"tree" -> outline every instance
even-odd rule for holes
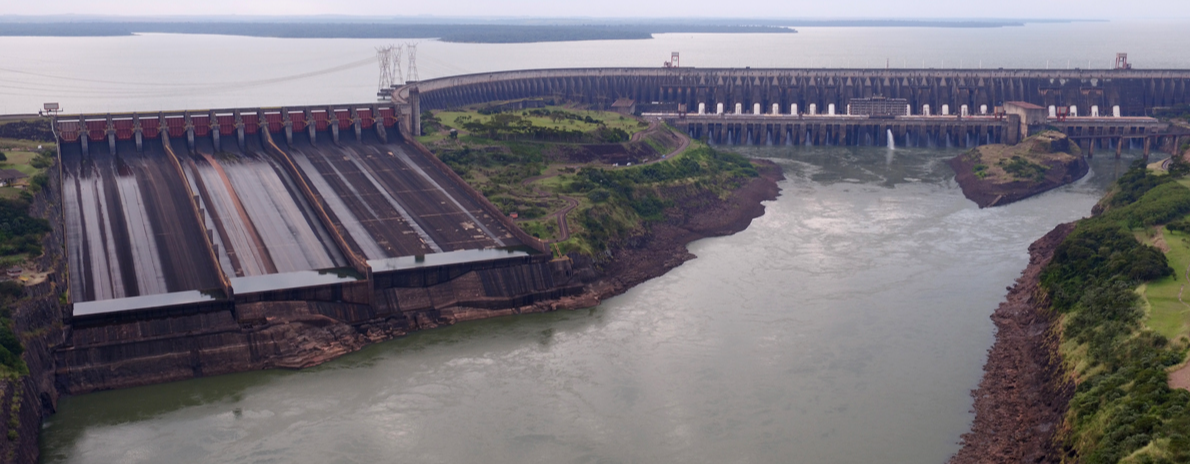
[[[5,153],[4,152],[0,152],[0,162],[7,161],[7,157]]]

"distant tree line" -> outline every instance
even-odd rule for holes
[[[448,24],[284,23],[179,22],[83,22],[79,23],[0,23],[0,36],[125,36],[137,33],[168,33],[232,35],[262,37],[292,38],[437,38],[446,42],[488,43],[516,43],[560,41],[646,39],[657,33],[792,33],[797,31],[784,27],[772,26],[741,26],[694,24],[600,25],[489,25]]]

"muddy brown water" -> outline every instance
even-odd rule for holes
[[[42,431],[44,460],[68,462],[475,462],[772,461],[791,462],[942,462],[957,450],[957,440],[971,422],[969,391],[977,385],[994,329],[988,317],[1027,262],[1027,245],[1059,223],[1084,216],[1128,160],[1094,159],[1090,178],[1013,205],[981,210],[962,196],[943,160],[956,152],[947,150],[825,147],[743,148],[746,155],[775,159],[786,171],[782,195],[747,230],[732,236],[698,241],[689,247],[699,257],[596,308],[466,323],[383,343],[313,369],[246,373],[65,398]]]

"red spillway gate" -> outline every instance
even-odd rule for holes
[[[154,138],[159,137],[160,120],[155,118],[144,118],[140,121],[142,129],[142,137],[147,138]]]
[[[185,133],[185,122],[184,117],[178,116],[176,117],[165,117],[164,120],[165,126],[170,137],[182,137]]]
[[[58,123],[58,132],[63,141],[69,142],[73,142],[77,141],[79,137],[80,129],[78,122],[70,121],[62,121]]]
[[[329,127],[329,116],[326,110],[316,110],[311,113],[313,118],[315,122],[315,129],[319,131],[327,130]]]
[[[362,128],[367,129],[372,128],[375,122],[371,109],[361,109],[356,111],[359,117],[360,117]]]
[[[259,119],[259,115],[254,113],[242,113],[241,118],[244,124],[245,134],[257,134],[260,124]]]
[[[86,125],[88,138],[92,141],[101,141],[105,139],[106,133],[106,120],[93,120],[91,121],[86,121],[85,124]]]
[[[292,126],[294,131],[303,131],[307,128],[307,123],[305,113],[301,111],[290,111],[289,116],[293,126]]]
[[[346,109],[334,109],[335,118],[337,119],[340,130],[345,130],[351,127],[352,122],[350,116],[350,111]]]
[[[191,116],[191,122],[194,128],[194,132],[195,136],[206,136],[210,134],[211,126],[210,117],[206,115],[199,116]]]
[[[121,119],[112,121],[116,132],[116,140],[131,140],[133,137],[133,120],[129,119]]]
[[[379,112],[383,119],[383,123],[382,124],[386,127],[393,127],[396,123],[396,118],[394,115],[394,110],[391,108],[381,108]]]
[[[235,133],[235,120],[234,115],[216,115],[219,134],[229,136]]]
[[[264,117],[270,133],[278,133],[283,130],[284,126],[283,121],[283,115],[279,112],[274,113],[270,112],[268,113],[264,113]]]

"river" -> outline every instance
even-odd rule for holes
[[[1128,163],[1103,157],[1092,160],[1093,174],[1083,181],[1009,206],[981,210],[962,196],[943,160],[956,152],[944,150],[827,147],[751,148],[745,154],[776,160],[786,172],[782,195],[745,232],[690,244],[699,257],[596,308],[466,323],[383,343],[310,370],[247,373],[64,398],[44,429],[45,460],[78,462],[634,462],[701,461],[724,462],[941,462],[954,452],[972,417],[969,390],[976,386],[994,330],[988,316],[1028,260],[1027,246],[1058,223],[1086,215],[1112,177]]]
[[[1028,261],[1027,246],[1058,223],[1083,217],[1136,153],[1093,159],[1091,176],[1077,183],[1009,206],[980,210],[962,196],[943,160],[958,152],[945,149],[814,147],[741,148],[743,154],[775,160],[786,172],[782,195],[746,230],[733,236],[703,240],[688,246],[699,257],[596,308],[466,323],[383,343],[309,370],[253,372],[64,398],[43,428],[43,460],[64,462],[703,462],[941,462],[948,458],[972,420],[970,390],[976,386],[995,330],[988,317]],[[0,38],[0,113],[34,112],[43,101],[60,101],[67,111],[109,111],[369,101],[375,92],[375,65],[362,62],[384,41],[267,39],[159,34],[118,38]],[[685,66],[843,66],[1010,67],[1079,66],[1089,59],[1105,68],[1116,51],[1128,51],[1139,67],[1190,67],[1190,57],[1178,52],[1180,26],[1171,22],[1034,25],[1000,29],[805,29],[789,36],[662,34],[656,40],[502,45],[420,43],[420,77],[515,68],[578,66],[655,66],[679,49]]]

